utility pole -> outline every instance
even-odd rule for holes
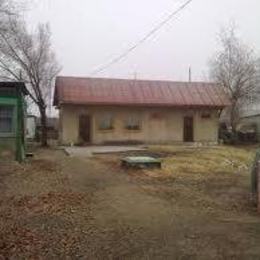
[[[137,72],[135,70],[134,75],[134,80],[137,80]]]
[[[189,82],[193,81],[192,80],[192,76],[191,67],[189,67]]]

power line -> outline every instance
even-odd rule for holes
[[[92,76],[101,72],[102,72],[111,66],[120,61],[127,56],[133,51],[137,48],[147,40],[153,35],[156,33],[165,25],[170,21],[180,12],[194,0],[188,0],[183,4],[176,10],[175,10],[165,19],[156,26],[148,33],[135,44],[129,48],[124,52],[120,55],[116,57],[106,64],[95,70],[90,74]]]

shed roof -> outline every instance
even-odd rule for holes
[[[24,82],[12,81],[0,81],[0,92],[8,92],[10,90],[15,89],[16,91],[20,91],[25,95],[29,94],[28,93]]]
[[[197,82],[184,82],[162,81],[140,80],[117,79],[101,78],[87,78],[65,77],[57,77],[56,81],[54,101],[54,105],[67,104],[109,105],[124,105],[147,106],[181,106],[204,107],[215,107],[222,108],[230,104],[228,97],[221,86],[215,83]]]

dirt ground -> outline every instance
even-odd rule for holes
[[[250,164],[253,159],[255,147],[234,147],[224,146],[205,148],[162,146],[152,146],[148,151],[132,152],[109,155],[101,155],[90,158],[66,156],[62,151],[56,149],[36,150],[35,157],[20,165],[9,161],[0,162],[0,259],[260,259],[260,216],[257,215],[255,206],[250,194]],[[126,155],[152,155],[163,159],[163,167],[159,170],[125,170],[120,167],[120,159]]]

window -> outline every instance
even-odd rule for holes
[[[114,129],[113,124],[113,116],[110,114],[106,114],[108,115],[105,115],[100,119],[99,124],[99,129],[102,130],[110,130]]]
[[[132,130],[140,130],[141,128],[141,121],[139,117],[140,116],[134,115],[132,115],[128,117],[125,123],[125,129]]]
[[[0,133],[11,133],[13,130],[13,106],[10,106],[6,105],[4,106],[0,106]]]

